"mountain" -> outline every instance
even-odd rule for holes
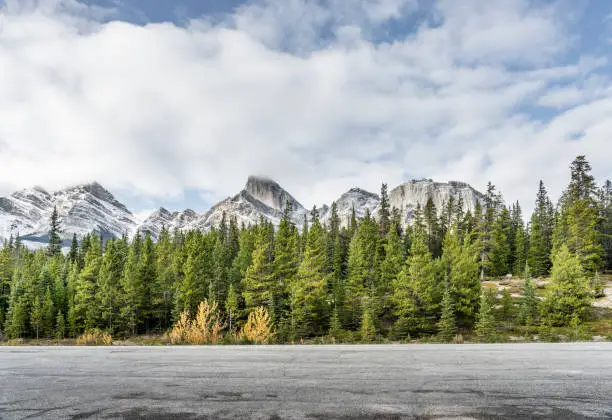
[[[357,218],[361,218],[365,216],[367,210],[369,210],[371,214],[377,209],[380,203],[380,197],[376,194],[364,190],[359,188],[353,188],[343,194],[335,201],[340,221],[342,226],[347,226],[350,221],[353,207]],[[331,218],[331,208],[328,208],[326,212],[321,215],[321,221],[326,224]]]
[[[104,237],[118,237],[125,234],[130,235],[134,233],[138,227],[133,214],[108,191],[98,183],[94,182],[51,193],[39,187],[24,190],[14,193],[8,197],[0,198],[0,239],[8,239],[11,235],[15,236],[19,235],[25,243],[32,247],[46,243],[48,239],[49,221],[53,208],[57,207],[63,229],[60,235],[64,241],[69,242],[74,234],[80,237],[95,230]]]
[[[159,234],[164,227],[170,232],[172,232],[176,229],[183,230],[188,230],[191,224],[198,220],[199,214],[190,209],[179,212],[177,211],[171,212],[162,207],[150,214],[138,227],[138,230],[144,233],[149,232],[153,238],[158,238]]]
[[[423,179],[421,180],[413,180],[400,185],[389,192],[389,201],[391,208],[395,207],[401,211],[404,226],[410,223],[413,213],[419,203],[424,208],[430,196],[439,214],[442,212],[444,206],[452,196],[456,203],[459,199],[463,204],[463,212],[469,211],[473,213],[475,206],[478,201],[483,202],[485,196],[466,183],[454,181],[446,183],[435,182],[430,179]]]
[[[235,216],[239,225],[244,223],[246,225],[258,223],[262,217],[276,225],[280,224],[287,202],[291,209],[290,214],[292,221],[301,226],[304,217],[308,212],[295,198],[274,181],[264,177],[250,176],[243,190],[234,196],[226,199],[213,206],[210,210],[203,214],[193,226],[202,230],[207,230],[220,224],[224,213],[228,217]]]
[[[235,195],[219,202],[203,213],[190,210],[172,212],[162,207],[151,213],[143,222],[138,222],[132,213],[107,190],[98,183],[85,184],[50,193],[39,187],[23,190],[6,197],[0,198],[0,240],[19,235],[27,246],[34,248],[44,246],[48,239],[49,221],[52,210],[57,205],[63,231],[61,236],[67,246],[74,233],[79,237],[94,231],[106,237],[119,237],[125,234],[132,235],[137,231],[148,232],[156,239],[163,228],[185,230],[198,229],[206,231],[219,224],[225,213],[227,221],[231,217],[236,217],[238,224],[256,224],[262,218],[278,226],[288,203],[290,207],[289,218],[301,228],[304,218],[309,216],[309,211],[296,199],[276,182],[266,177],[251,176],[242,190]],[[411,222],[412,215],[418,204],[424,206],[430,196],[439,212],[450,198],[461,199],[465,211],[474,209],[476,202],[483,199],[483,195],[467,184],[460,182],[441,183],[430,180],[412,180],[389,191],[390,206],[400,209],[404,226]],[[367,210],[376,217],[380,208],[380,197],[376,194],[357,188],[352,188],[335,200],[342,225],[348,225],[353,207],[358,218],[364,217]],[[317,209],[323,223],[329,222],[331,210],[327,204]]]

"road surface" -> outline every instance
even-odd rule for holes
[[[0,347],[0,418],[52,418],[85,419],[89,418],[166,419],[178,418],[339,419],[462,419],[529,418],[556,419],[612,418],[612,343],[582,344],[311,346],[227,347]]]

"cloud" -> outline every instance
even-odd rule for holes
[[[610,146],[606,136],[611,113],[610,80],[599,71],[606,58],[573,51],[579,31],[566,3],[521,0],[465,1],[438,1],[430,8],[408,0],[315,1],[297,0],[267,0],[244,5],[231,15],[193,19],[184,28],[168,23],[141,26],[119,21],[99,23],[117,11],[92,8],[73,1],[36,2],[24,7],[13,0],[0,11],[0,194],[39,183],[50,189],[94,179],[110,188],[160,203],[195,189],[212,199],[225,197],[239,190],[250,173],[266,174],[282,184],[307,206],[329,202],[354,185],[377,191],[383,180],[394,186],[409,177],[463,180],[483,189],[489,179],[499,186],[508,201],[520,200],[529,209],[541,177],[557,195],[566,182],[569,162],[578,154],[588,154],[599,177],[610,176]],[[394,23],[411,28],[382,43],[372,35]],[[538,114],[552,108],[553,114],[544,119]]]

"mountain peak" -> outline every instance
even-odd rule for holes
[[[273,209],[283,211],[288,201],[294,210],[304,208],[301,204],[275,181],[265,176],[257,176],[251,175],[248,179],[244,191],[246,191],[249,195]]]

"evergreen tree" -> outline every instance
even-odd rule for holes
[[[531,219],[528,262],[535,275],[538,276],[548,273],[551,264],[550,255],[552,248],[552,238],[554,223],[554,210],[543,182],[540,181],[534,212]]]
[[[79,333],[86,329],[95,327],[97,322],[96,315],[97,309],[95,299],[97,281],[102,260],[101,251],[101,245],[97,235],[91,236],[88,249],[84,259],[84,268],[77,276],[74,292],[74,307],[75,333]]]
[[[371,217],[368,210],[365,217],[357,229],[352,238],[349,249],[347,271],[345,303],[344,313],[346,317],[345,322],[346,327],[357,328],[362,320],[362,306],[364,298],[371,296],[375,293],[376,272],[376,253],[378,246],[379,230],[376,222]]]
[[[538,297],[537,299],[535,288],[532,282],[529,266],[525,269],[523,290],[520,302],[518,320],[521,325],[533,325],[536,323],[538,314]]]
[[[235,321],[237,317],[239,308],[238,294],[235,291],[233,284],[230,284],[225,304],[225,308],[228,316],[229,330],[232,331],[235,327]]]
[[[68,255],[68,260],[72,263],[76,262],[78,259],[79,252],[78,245],[78,240],[75,232],[73,235],[70,248]]]
[[[394,222],[391,227],[385,241],[385,258],[381,264],[379,269],[375,297],[373,304],[373,314],[380,318],[386,323],[390,323],[393,315],[393,289],[394,281],[402,270],[406,258],[405,257],[401,238],[398,233],[396,222]]]
[[[374,317],[371,310],[365,309],[363,312],[360,328],[361,341],[365,343],[371,342],[375,339],[376,333],[376,329],[374,321]]]
[[[395,280],[393,297],[399,325],[406,324],[410,325],[410,332],[425,333],[434,331],[437,319],[442,292],[441,287],[442,283],[438,281],[437,277],[439,270],[427,246],[425,232],[417,231],[414,236],[409,256],[403,269]]]
[[[437,209],[431,197],[429,197],[424,208],[423,215],[423,220],[425,225],[426,241],[430,251],[434,257],[440,257],[442,250],[442,238],[440,235],[440,227],[437,213]]]
[[[600,236],[597,228],[600,222],[600,213],[595,199],[596,185],[590,172],[591,168],[584,156],[578,156],[571,165],[571,180],[560,201],[560,213],[558,222],[555,227],[553,242],[555,254],[564,245],[568,248],[569,252],[577,256],[578,260],[587,273],[593,273],[599,269],[602,263],[603,251],[600,241]]]
[[[244,299],[247,313],[249,313],[259,307],[263,307],[270,312],[273,308],[271,307],[273,302],[273,291],[275,284],[273,257],[273,244],[267,230],[267,226],[263,223],[258,226],[253,254],[251,264],[246,271],[242,286],[242,295]]]
[[[39,296],[36,296],[34,303],[32,307],[32,311],[30,317],[30,323],[35,333],[36,340],[38,340],[41,331],[43,327],[43,307],[40,300]]]
[[[446,342],[450,342],[454,337],[456,333],[456,323],[454,303],[452,294],[449,286],[446,285],[441,305],[441,316],[437,325],[438,329],[438,336],[441,341]]]
[[[583,320],[590,305],[591,301],[591,294],[589,282],[585,276],[585,272],[580,262],[580,258],[576,255],[571,253],[567,246],[564,244],[557,249],[553,259],[553,264],[551,272],[551,282],[548,286],[544,300],[541,309],[542,316],[548,320],[554,326],[568,326],[575,315]]]
[[[158,327],[163,330],[169,327],[171,323],[172,305],[174,298],[174,288],[178,279],[175,250],[177,254],[178,251],[172,241],[169,232],[163,228],[159,235],[155,253],[156,261],[155,266],[157,267],[155,280],[151,287],[151,301],[154,319]]]
[[[102,326],[112,334],[115,332],[117,320],[122,305],[121,298],[122,298],[121,281],[124,265],[123,255],[120,254],[116,240],[110,240],[107,244],[106,251],[103,256],[99,274],[97,280],[97,285],[96,302],[95,307],[98,311],[97,318],[98,322],[97,326]]]
[[[42,309],[42,330],[44,337],[52,339],[55,325],[56,311],[53,300],[52,295],[51,288],[48,286],[45,292],[43,304]]]
[[[601,213],[600,221],[601,220],[600,229],[602,246],[604,254],[604,267],[608,270],[612,270],[612,181],[607,180],[600,192],[599,205]]]
[[[489,290],[481,295],[480,305],[475,326],[476,335],[484,342],[493,342],[495,338],[495,320],[493,312],[493,304],[494,298]]]
[[[389,231],[391,225],[390,216],[390,206],[388,192],[387,184],[383,183],[381,187],[380,201],[379,210],[379,223],[380,233],[382,237],[386,236]]]
[[[64,316],[61,310],[59,311],[58,311],[55,323],[55,338],[59,340],[65,338],[66,333],[66,329]]]
[[[139,231],[132,241],[124,267],[121,280],[121,286],[123,298],[121,303],[122,307],[120,313],[125,329],[135,336],[138,325],[139,291],[138,267],[142,251],[142,238]]]
[[[48,248],[49,255],[56,256],[61,254],[61,249],[62,241],[60,236],[61,230],[59,215],[57,208],[58,207],[54,207],[50,219],[49,243]]]
[[[481,293],[481,286],[478,278],[479,272],[479,266],[478,261],[480,257],[478,244],[472,243],[471,235],[466,236],[462,245],[456,230],[451,229],[447,234],[444,243],[443,262],[449,282],[449,286],[452,294],[455,307],[456,320],[458,325],[464,327],[471,327],[474,322]]]
[[[288,201],[276,235],[274,266],[275,286],[273,291],[274,297],[275,307],[273,311],[274,316],[273,322],[278,323],[283,318],[288,317],[290,310],[290,302],[289,291],[295,280],[297,275],[299,262],[299,235],[297,229],[290,219],[290,206]]]
[[[509,271],[510,246],[509,245],[507,235],[506,237],[504,222],[509,222],[509,220],[505,220],[504,214],[508,214],[505,208],[494,224],[491,236],[491,246],[489,256],[489,273],[494,276],[498,277],[506,275]]]
[[[292,323],[294,332],[297,337],[306,337],[324,333],[328,329],[329,309],[326,301],[327,283],[330,277],[326,271],[326,256],[324,232],[317,218],[315,216],[308,238],[303,259],[299,266],[296,279],[293,285],[291,292]]]

